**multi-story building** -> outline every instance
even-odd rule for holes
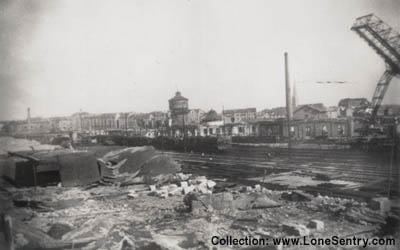
[[[286,107],[278,107],[270,109],[265,109],[257,113],[257,119],[262,120],[270,120],[282,118],[286,118]]]
[[[327,108],[327,115],[329,119],[334,119],[338,118],[338,107],[334,106],[331,106]]]
[[[247,121],[254,120],[256,119],[257,113],[256,108],[247,108],[243,109],[238,109],[224,110],[223,112],[224,122],[227,123],[234,123]]]
[[[103,113],[101,114],[89,114],[81,115],[79,119],[81,120],[81,130],[90,132],[94,132],[98,134],[102,134],[108,131],[117,130],[127,130],[129,122],[129,113]]]
[[[200,124],[206,113],[203,110],[199,109],[190,109],[188,113],[188,122],[189,124],[198,125]]]
[[[52,132],[68,132],[72,131],[72,121],[71,117],[53,117],[49,118],[51,125],[52,129],[51,127]]]

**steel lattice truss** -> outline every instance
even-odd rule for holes
[[[371,14],[357,18],[351,29],[361,36],[368,44],[371,47],[383,58],[387,65],[387,69],[380,79],[376,87],[372,100],[372,105],[371,122],[374,121],[378,110],[382,102],[391,80],[395,76],[400,76],[400,34],[380,19],[372,14]]]

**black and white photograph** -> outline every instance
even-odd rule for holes
[[[0,250],[294,250],[391,250],[400,248],[400,0],[0,0]]]

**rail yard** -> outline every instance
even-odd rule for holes
[[[112,42],[94,36],[68,50],[70,37],[62,39],[64,46],[57,49],[55,62],[62,62],[62,67],[78,65],[87,55],[91,62],[70,73],[78,83],[66,103],[64,113],[80,109],[71,115],[44,118],[31,116],[31,101],[21,101],[0,113],[0,117],[14,117],[14,113],[26,108],[26,120],[0,120],[0,250],[65,250],[69,249],[94,250],[198,250],[237,249],[241,250],[324,249],[329,250],[398,249],[400,239],[400,104],[394,102],[399,98],[388,90],[400,79],[400,36],[396,26],[391,26],[374,14],[359,16],[347,31],[360,37],[378,56],[384,68],[380,78],[373,80],[375,89],[371,99],[360,97],[371,86],[349,88],[355,78],[375,77],[377,72],[350,73],[338,66],[344,60],[333,52],[319,63],[317,54],[334,48],[342,53],[345,47],[359,46],[331,34],[341,34],[348,39],[341,22],[349,22],[344,18],[330,19],[321,13],[326,23],[301,17],[298,24],[291,18],[289,24],[314,27],[309,32],[299,31],[294,35],[308,39],[300,42],[285,35],[275,41],[258,33],[239,42],[246,48],[232,48],[219,56],[224,59],[219,66],[212,64],[215,41],[232,32],[237,36],[234,26],[208,33],[212,38],[206,39],[211,23],[223,26],[224,22],[213,20],[213,13],[220,8],[229,13],[231,5],[217,8],[195,1],[184,1],[185,16],[200,15],[198,19],[179,21],[174,6],[173,25],[189,25],[161,32],[163,39],[153,38],[145,42],[159,27],[155,26],[134,39],[140,48],[132,61],[125,60],[133,47],[126,24],[132,25],[144,17],[129,12],[147,6],[147,2],[134,1],[134,6],[128,9],[129,17],[123,18],[123,34],[116,35],[117,53]],[[185,68],[193,58],[201,58],[193,65],[200,66],[199,75],[187,68],[192,80],[197,82],[195,94],[184,88],[199,103],[203,102],[205,108],[216,104],[207,98],[220,91],[218,97],[233,95],[235,106],[244,101],[244,90],[256,89],[257,77],[268,71],[268,101],[273,100],[280,78],[273,74],[281,69],[272,65],[256,72],[257,56],[264,65],[264,47],[256,43],[264,38],[276,47],[267,54],[273,58],[275,51],[281,51],[284,81],[285,106],[258,110],[254,107],[226,109],[223,102],[221,112],[212,109],[189,108],[189,101],[178,89],[175,76],[167,80],[176,85],[175,95],[168,100],[168,111],[136,112],[132,111],[101,113],[83,112],[80,105],[108,111],[129,99],[135,109],[146,103],[146,110],[157,107],[160,94],[164,92],[161,85],[143,93],[136,90],[153,86],[159,76],[169,78],[174,66],[182,64],[177,72],[184,76]],[[174,50],[165,45],[154,58],[147,56],[155,50],[153,41],[163,42],[165,36],[189,38],[191,53],[179,55],[184,40],[173,40],[180,46]],[[106,41],[95,54],[109,55],[115,65],[97,68],[89,55],[94,41]],[[52,70],[59,79],[67,75],[52,66],[16,66],[43,76]],[[255,48],[251,61],[245,85],[241,83],[242,66],[240,54]],[[17,1],[15,9],[5,5],[8,12],[0,12],[0,21],[12,19],[23,9],[31,9]],[[322,48],[306,59],[295,49],[318,41]],[[323,102],[300,104],[297,97],[298,86],[306,100],[322,100],[317,94],[332,95],[326,107]],[[118,33],[120,25],[110,25],[112,12],[107,4],[107,23],[101,29]],[[2,65],[0,59],[0,82],[8,81],[11,67]],[[69,54],[84,47],[83,59],[67,63]],[[384,9],[391,22],[399,19],[385,3],[372,9]],[[317,74],[345,76],[351,79],[315,80]],[[52,84],[42,91],[34,83],[28,93],[48,93],[55,80],[49,80]],[[292,80],[299,75],[293,65],[302,69],[311,80]],[[124,81],[120,61],[129,64],[129,77]],[[66,85],[53,95],[61,101],[69,90]],[[269,27],[279,36],[285,22]],[[48,25],[56,18],[40,18],[41,25]],[[348,52],[369,54],[358,48],[346,48]],[[290,54],[282,47],[283,40],[295,52]],[[321,91],[314,83],[334,85]],[[109,85],[119,86],[118,94],[107,90]],[[368,72],[377,58],[370,57],[372,64],[360,68]],[[112,77],[105,80],[106,85],[101,85],[103,74],[110,73]],[[206,85],[208,78],[226,83]],[[131,80],[144,72],[143,83]],[[8,57],[19,56],[11,45]],[[53,47],[46,45],[39,57],[47,58],[44,52]],[[234,64],[226,73],[220,65]],[[59,105],[43,101],[42,108]],[[24,63],[29,63],[34,54],[23,57]],[[39,39],[34,45],[40,47],[47,39]],[[81,13],[92,12],[97,2]],[[314,32],[320,34],[309,40],[306,36]],[[95,84],[90,83],[92,73],[96,71]],[[151,27],[154,19],[148,19],[146,26]],[[237,79],[224,79],[231,74],[236,75]],[[39,16],[51,11],[49,5]],[[91,18],[101,23],[104,16],[99,17]],[[230,48],[225,40],[222,51]],[[16,40],[21,41],[26,34],[20,34]],[[65,29],[71,33],[80,27]],[[297,65],[288,62],[297,57]],[[84,95],[87,85],[91,95]],[[126,99],[128,91],[136,94]],[[113,58],[122,51],[124,56]],[[282,105],[281,100],[270,103]],[[289,12],[284,5],[282,13]],[[169,21],[162,19],[161,26]],[[47,29],[40,29],[39,36]],[[18,75],[18,81],[25,78]],[[126,43],[128,47],[120,49]]]

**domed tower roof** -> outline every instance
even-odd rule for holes
[[[218,121],[222,120],[222,116],[218,114],[217,113],[215,110],[211,109],[206,115],[203,119],[202,122],[207,122]]]
[[[172,102],[170,101],[175,101],[188,100],[188,99],[182,96],[180,91],[178,91],[174,94],[176,95],[168,101]]]

